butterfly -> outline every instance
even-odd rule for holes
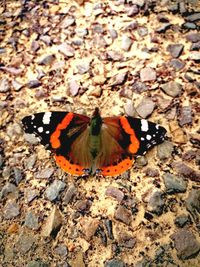
[[[113,176],[120,175],[131,167],[135,157],[143,155],[152,147],[163,142],[165,138],[166,130],[164,127],[144,119],[134,118],[130,116],[101,117],[99,109],[96,107],[91,118],[87,116],[70,112],[43,112],[28,116],[22,119],[23,126],[26,133],[33,134],[39,138],[41,143],[53,152],[56,162],[63,170],[73,175],[81,176],[91,174],[97,174],[105,176]]]

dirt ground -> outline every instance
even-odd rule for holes
[[[171,1],[136,0],[80,1],[53,0],[43,1],[4,1],[0,4],[0,251],[0,266],[58,267],[124,267],[159,267],[200,267],[200,172],[199,168],[200,158],[199,98],[200,80],[200,4],[199,0]],[[148,119],[165,127],[167,131],[166,141],[149,151],[146,155],[136,159],[132,168],[122,175],[115,177],[74,177],[64,172],[57,166],[51,154],[36,139],[24,133],[21,122],[23,117],[37,112],[56,111],[70,111],[91,116],[95,107],[99,107],[102,117],[125,114],[131,116]]]

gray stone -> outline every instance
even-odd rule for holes
[[[31,134],[25,133],[24,136],[25,141],[33,145],[35,145],[39,144],[40,140],[39,138],[34,135],[36,134]]]
[[[180,230],[170,236],[170,238],[174,241],[174,245],[177,251],[177,255],[181,260],[185,260],[189,258],[195,257],[196,255],[200,250],[200,244],[196,239],[194,235],[191,231],[183,229]]]
[[[111,186],[107,187],[105,194],[107,196],[109,196],[114,198],[119,202],[121,202],[122,201],[124,197],[124,193],[122,191],[115,187]]]
[[[183,27],[186,29],[193,30],[197,28],[197,25],[195,23],[189,22],[187,22],[183,24]]]
[[[12,123],[14,124],[10,124],[7,128],[7,135],[11,138],[19,136],[22,134],[22,130],[21,126],[17,123]]]
[[[29,251],[35,242],[36,240],[34,235],[33,237],[33,234],[29,232],[22,232],[20,235],[18,240],[15,245],[16,250],[18,250],[22,255],[23,253],[23,255]]]
[[[56,232],[57,233],[60,228],[62,224],[62,215],[59,209],[55,206],[53,206],[53,208],[45,223],[42,228],[41,234],[42,236],[47,237],[51,235],[55,230]]]
[[[148,161],[146,157],[144,156],[139,156],[141,157],[137,157],[135,162],[135,166],[138,168],[142,168],[148,164]]]
[[[186,17],[185,19],[190,22],[199,21],[200,19],[200,13],[196,13],[192,14]]]
[[[25,226],[26,226],[31,229],[36,230],[39,228],[38,217],[31,211],[29,211],[26,216],[25,221]]]
[[[180,177],[178,177],[174,175],[169,173],[165,173],[163,176],[164,181],[166,189],[166,192],[171,194],[176,193],[181,193],[186,192],[187,186],[187,182],[185,181]]]
[[[116,210],[114,215],[115,219],[120,221],[128,225],[130,225],[132,221],[132,215],[130,211],[125,207],[121,205],[116,209]]]
[[[65,257],[67,254],[67,247],[64,245],[59,245],[54,249],[55,253],[61,257]]]
[[[179,115],[178,117],[179,123],[181,127],[186,124],[191,124],[192,122],[192,111],[191,106],[186,106],[182,107],[179,111]]]
[[[50,267],[50,265],[46,263],[42,262],[44,261],[39,260],[35,260],[30,262],[29,262],[26,267]]]
[[[79,64],[76,66],[78,70],[79,74],[84,74],[88,72],[90,68],[90,64],[88,62],[84,62],[80,64]]]
[[[30,80],[27,85],[29,89],[32,89],[40,87],[42,84],[39,80]]]
[[[20,183],[23,178],[23,174],[21,170],[19,168],[15,167],[13,169],[14,173],[14,177],[17,185]]]
[[[148,28],[144,27],[139,27],[138,26],[137,31],[139,35],[139,36],[143,37],[147,35],[148,35]]]
[[[70,46],[70,45],[66,43],[62,43],[62,44],[58,46],[58,51],[64,55],[64,56],[69,57],[73,57],[75,52],[74,48]]]
[[[0,93],[4,93],[8,92],[10,88],[9,83],[7,79],[8,78],[4,78],[0,80]]]
[[[70,184],[68,187],[63,199],[63,201],[65,204],[69,204],[70,202],[76,194],[77,192],[77,190],[74,184]]]
[[[185,214],[184,214],[177,216],[174,221],[175,225],[181,228],[185,226],[186,224],[190,224],[191,222],[191,220],[189,216]]]
[[[181,95],[182,91],[182,85],[176,82],[172,81],[168,82],[160,86],[163,91],[168,95],[172,97],[176,97]]]
[[[34,53],[38,51],[40,48],[39,42],[34,40],[33,40],[31,44],[31,49]]]
[[[134,5],[138,5],[136,6],[143,7],[145,3],[145,1],[144,0],[131,0],[131,4]]]
[[[45,44],[49,46],[52,44],[51,37],[47,35],[41,35],[39,39]]]
[[[37,172],[35,177],[38,179],[48,179],[52,176],[54,172],[54,168],[46,168],[44,169],[43,169]]]
[[[11,198],[13,198],[17,199],[19,194],[18,188],[13,184],[8,182],[8,183],[5,184],[0,192],[0,200],[1,200],[5,197],[10,194],[11,196]]]
[[[172,57],[177,58],[180,56],[183,50],[184,46],[181,44],[169,44],[167,47],[167,51],[169,52]]]
[[[132,235],[125,233],[127,232],[123,232],[121,233],[120,233],[118,242],[120,246],[127,248],[131,248],[130,249],[134,248],[134,247],[136,243],[136,237],[135,239]]]
[[[139,9],[137,5],[130,5],[132,6],[128,6],[126,9],[127,16],[132,17],[139,13]]]
[[[4,218],[7,219],[12,219],[18,216],[20,213],[19,205],[16,202],[12,200],[8,200],[3,210]]]
[[[136,108],[136,110],[140,117],[145,118],[147,118],[153,111],[155,107],[155,103],[151,100],[152,99],[148,97],[144,97],[140,103]]]
[[[139,82],[141,81],[135,81],[132,85],[132,89],[136,92],[140,94],[143,92],[147,91],[148,89],[148,88],[145,83]]]
[[[31,155],[29,158],[28,158],[24,160],[24,165],[26,169],[31,170],[34,166],[37,158],[36,154]]]
[[[37,192],[39,191],[32,189],[28,189],[28,187],[25,191],[25,199],[26,203],[29,203],[37,197],[39,193]]]
[[[70,80],[69,85],[69,89],[70,93],[72,96],[76,96],[78,94],[80,87],[76,80]]]
[[[171,26],[173,24],[169,23],[163,23],[162,26],[161,26],[158,28],[156,30],[157,33],[163,33],[167,31]]]
[[[23,84],[22,84],[16,80],[12,80],[12,85],[15,91],[20,91],[20,90],[23,86]]]
[[[200,52],[198,51],[191,51],[189,55],[189,58],[194,61],[200,61]]]
[[[196,221],[198,222],[199,218],[200,208],[200,190],[198,189],[191,189],[193,190],[189,193],[188,197],[185,202],[186,203],[186,207],[187,209],[191,214],[195,220]]]
[[[189,41],[193,43],[199,42],[200,40],[200,33],[198,32],[196,33],[188,33],[186,36],[187,41]]]
[[[70,16],[66,16],[62,21],[60,25],[61,28],[64,29],[68,28],[68,27],[73,25],[75,22],[76,21],[74,17]]]
[[[55,56],[53,55],[47,55],[49,56],[45,56],[45,57],[37,63],[40,65],[48,65],[52,64],[55,58]]]
[[[123,56],[120,52],[116,51],[113,51],[111,50],[107,52],[107,56],[108,60],[118,61],[122,61],[123,60]]]
[[[104,267],[125,267],[126,266],[124,262],[122,260],[116,259],[112,259],[107,261],[106,261],[104,265]]]
[[[132,41],[131,38],[127,37],[129,36],[123,35],[122,38],[121,48],[125,51],[129,51],[130,50],[132,45]]]
[[[156,72],[153,68],[149,67],[147,67],[142,69],[141,68],[140,74],[140,78],[142,82],[151,81],[155,81],[156,79]]]
[[[195,43],[192,43],[190,49],[192,51],[199,51],[200,49],[200,41],[199,41]]]
[[[54,180],[52,184],[46,189],[45,193],[47,198],[51,201],[55,200],[59,195],[60,192],[63,191],[66,185],[65,183],[59,180]]]
[[[78,37],[82,37],[81,38],[86,36],[87,34],[88,36],[88,30],[85,28],[78,28],[74,30],[76,31],[75,32]]]
[[[112,39],[113,40],[117,38],[118,36],[118,34],[116,30],[114,29],[110,29],[109,32]]]
[[[193,181],[195,181],[199,182],[200,180],[200,172],[194,170],[184,163],[180,161],[176,161],[178,162],[173,162],[172,164],[172,168],[175,169],[176,172],[180,175],[184,176],[184,177]]]
[[[174,147],[173,143],[172,143],[168,141],[164,141],[163,143],[158,145],[157,148],[157,155],[159,159],[163,160],[165,159],[169,159],[171,156],[174,149]]]
[[[170,65],[171,66],[176,70],[174,71],[179,71],[185,67],[185,62],[184,62],[179,59],[172,59],[172,61],[171,59],[169,63]]]
[[[147,209],[149,211],[158,215],[161,215],[162,214],[165,203],[165,201],[163,195],[164,195],[162,191],[160,190],[156,190],[158,191],[154,191],[151,195],[148,202]]]

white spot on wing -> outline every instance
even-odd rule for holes
[[[146,138],[147,140],[151,140],[151,135],[147,135]]]
[[[47,129],[46,134],[49,134],[51,132],[49,131]]]
[[[43,118],[42,122],[44,123],[42,124],[49,124],[50,123],[51,113],[52,112],[45,112]]]
[[[34,120],[35,116],[36,115],[32,115],[31,118],[31,120]]]
[[[42,133],[43,131],[43,127],[39,127],[38,130],[38,132]]]
[[[142,141],[146,140],[142,137],[141,136],[141,141]]]
[[[147,132],[149,127],[148,128],[148,124],[147,120],[143,119],[141,121],[141,129],[143,132]]]
[[[155,126],[157,130],[158,129],[159,129],[160,126],[158,124]]]

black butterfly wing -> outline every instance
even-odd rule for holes
[[[63,169],[71,174],[80,175],[84,174],[83,169],[88,168],[91,164],[90,153],[87,145],[88,139],[88,125],[90,121],[89,117],[82,115],[69,112],[42,112],[23,118],[22,122],[26,133],[33,134],[40,138],[41,144],[45,145],[49,149],[54,153],[57,164]]]

